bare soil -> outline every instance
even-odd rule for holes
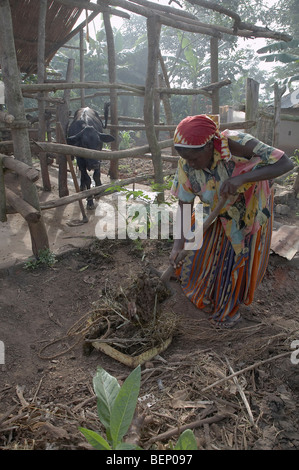
[[[168,449],[171,442],[175,443],[184,426],[193,428],[200,450],[299,450],[299,423],[298,402],[299,386],[297,357],[291,343],[299,339],[298,294],[298,262],[290,262],[271,253],[267,272],[252,304],[239,308],[243,320],[232,330],[216,329],[209,321],[207,314],[196,309],[184,296],[177,281],[171,282],[174,292],[159,305],[160,311],[172,318],[176,317],[176,328],[170,347],[142,365],[142,381],[137,410],[138,416],[143,418],[143,424],[138,431],[139,443],[145,449]],[[41,267],[34,270],[24,269],[24,261],[7,265],[7,257],[0,273],[0,340],[5,344],[5,364],[0,366],[0,449],[61,449],[68,450],[91,449],[77,427],[82,426],[104,434],[104,429],[98,419],[92,380],[98,367],[102,367],[122,383],[132,369],[98,350],[85,347],[85,334],[78,334],[77,325],[86,325],[86,321],[100,305],[116,297],[120,290],[126,291],[151,266],[161,272],[167,267],[172,242],[147,240],[139,242],[129,241],[88,239],[85,226],[75,229],[85,243],[80,246],[68,245],[69,240],[62,240],[66,247],[57,254],[57,262],[51,267]],[[60,217],[58,221],[64,237],[65,218]],[[51,230],[54,235],[55,215],[51,214]],[[233,379],[227,379],[231,371],[240,373]],[[55,233],[56,244],[62,239]],[[148,305],[149,299],[144,298],[144,306]]]

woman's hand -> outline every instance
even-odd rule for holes
[[[242,179],[242,175],[240,175],[235,177],[231,177],[225,180],[222,184],[220,190],[220,196],[223,196],[227,198],[232,195],[236,195],[237,193],[238,188],[244,184],[244,182]]]
[[[169,261],[173,268],[176,268],[176,261],[177,257],[182,250],[183,250],[185,241],[184,239],[176,239],[174,242],[174,244],[171,252],[169,257]]]
[[[247,172],[234,177],[230,177],[222,183],[220,190],[220,195],[227,197],[231,195],[236,195],[238,188],[244,184],[257,182],[265,180],[270,180],[280,176],[293,169],[294,165],[292,161],[284,154],[276,163],[266,165]]]

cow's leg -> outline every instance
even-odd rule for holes
[[[87,209],[89,210],[93,210],[95,207],[93,200],[93,196],[89,196],[87,199]],[[87,189],[90,189],[91,187],[91,179],[86,170],[86,179]]]
[[[87,189],[90,189],[91,185],[91,179],[88,173],[88,163],[87,159],[81,158],[79,157],[77,160],[79,168],[81,173],[80,186],[80,190],[83,191]],[[94,209],[95,207],[93,201],[93,196],[89,196],[87,199],[87,209]]]
[[[102,182],[101,184],[100,172],[100,168],[96,169],[95,169],[93,174],[93,178],[95,182],[96,186],[101,186]]]
[[[83,190],[87,189],[87,183],[86,174],[87,174],[86,170],[86,166],[85,159],[80,157],[77,157],[77,163],[80,173],[80,191],[85,191]]]
[[[81,173],[80,178],[80,191],[85,191],[83,190],[89,189],[88,186],[88,179],[89,177],[85,169],[81,169],[80,172]]]
[[[81,181],[80,190],[82,191],[86,189],[90,189],[91,185],[91,179],[89,175],[88,174],[86,169],[82,170],[81,171]],[[94,209],[93,196],[89,196],[88,198],[87,196],[87,209]]]

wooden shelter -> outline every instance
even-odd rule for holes
[[[29,75],[38,73],[38,51],[37,47],[39,35],[38,30],[40,10],[37,6],[36,0],[11,0],[10,2],[17,60],[20,71]],[[82,9],[66,6],[54,1],[48,3],[45,26],[45,52],[44,50],[45,65],[49,65],[51,60],[61,45],[65,44],[68,38],[82,12]]]
[[[0,0],[0,62],[6,90],[7,113],[0,114],[0,119],[11,128],[12,142],[0,143],[0,151],[5,154],[13,153],[15,159],[30,167],[32,151],[38,152],[40,160],[44,189],[50,190],[47,174],[46,152],[50,151],[61,155],[60,164],[61,175],[66,171],[67,157],[71,155],[110,160],[111,179],[117,179],[117,159],[144,155],[149,152],[153,161],[155,183],[163,183],[162,160],[162,148],[172,147],[172,139],[162,142],[158,141],[157,132],[159,125],[157,106],[171,94],[202,94],[211,99],[212,113],[219,114],[219,89],[230,84],[229,80],[218,81],[218,41],[223,33],[247,38],[262,37],[288,41],[292,38],[285,34],[244,22],[237,14],[214,2],[203,0],[188,0],[189,3],[216,11],[231,18],[232,22],[231,27],[200,23],[197,17],[179,8],[163,5],[146,0],[99,0],[95,3],[87,0],[39,0],[37,9],[37,0]],[[84,89],[105,89],[111,103],[111,132],[117,137],[120,128],[117,104],[117,94],[120,89],[133,96],[144,96],[144,125],[139,128],[146,130],[148,146],[127,151],[118,151],[116,138],[116,145],[111,152],[96,152],[85,149],[65,145],[65,131],[68,118],[68,105],[70,89],[81,88],[81,104],[84,103]],[[197,89],[174,89],[169,86],[167,73],[159,47],[160,33],[162,25],[207,36],[210,42],[212,83]],[[144,86],[116,82],[116,64],[113,32],[110,21],[111,14],[130,19],[130,13],[141,15],[147,19],[148,47],[148,64],[146,80]],[[94,82],[88,83],[84,81],[83,27],[99,13],[103,14],[108,50],[109,83]],[[33,180],[17,169],[22,184],[22,196],[26,206],[26,211],[14,195],[9,195],[9,203],[14,209],[25,216],[32,234],[33,253],[37,256],[40,249],[48,246],[46,234],[41,215],[41,210]],[[72,63],[70,61],[66,79],[57,83],[47,83],[45,68],[60,47],[80,32],[81,69],[81,83],[72,83]],[[64,89],[64,99],[57,104],[56,113],[56,142],[45,142],[45,102],[51,102],[50,92]],[[39,133],[38,142],[30,142],[23,102],[23,95],[29,94],[37,100],[39,115]],[[0,190],[2,194],[0,219],[5,221],[7,212],[6,201],[7,196],[3,181],[3,171],[8,165],[7,154],[0,158]],[[29,74],[37,73],[38,84],[20,85],[19,71]],[[239,128],[254,128],[256,110],[251,106],[246,115],[247,122],[241,122]],[[171,109],[167,116],[167,126],[163,126],[164,130],[174,131],[175,125],[171,120]],[[248,103],[255,94],[253,82],[249,82],[248,95]],[[86,9],[86,21],[74,28],[79,16]],[[162,80],[158,86],[158,63],[162,67]],[[31,206],[37,216],[32,218],[27,216]],[[80,200],[84,197],[79,192],[75,200]],[[67,194],[62,191],[60,195],[67,199]]]

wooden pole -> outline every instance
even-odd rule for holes
[[[7,221],[6,210],[6,201],[5,184],[4,177],[3,164],[3,160],[4,159],[0,158],[0,222],[5,222]]]
[[[281,119],[281,98],[283,94],[284,94],[286,90],[286,89],[285,85],[282,89],[279,89],[277,81],[274,85],[274,122],[273,135],[273,139],[272,143],[273,147],[278,147],[279,145],[279,131]]]
[[[109,80],[111,84],[116,83],[116,59],[114,39],[113,31],[111,26],[110,15],[106,11],[103,15],[107,41],[108,57],[108,66]],[[115,88],[110,88],[110,102],[111,124],[114,125],[118,125],[118,114],[117,91]],[[110,163],[109,174],[110,178],[114,180],[118,178],[118,160],[115,160]],[[118,150],[118,131],[114,128],[111,133],[115,139],[115,141],[111,143],[111,150]]]
[[[146,133],[148,142],[152,155],[155,177],[155,183],[163,185],[163,172],[161,154],[161,150],[159,147],[154,125],[154,99],[156,75],[159,52],[159,44],[161,28],[158,17],[153,15],[147,19],[148,52],[148,61],[146,83],[145,87],[144,108],[144,118],[146,129]],[[163,198],[163,194],[161,192],[161,198]]]
[[[219,78],[218,65],[218,38],[214,37],[210,37],[210,43],[211,65],[211,82],[214,83],[218,82]],[[219,114],[219,90],[217,87],[216,89],[212,91],[212,113],[215,114]]]
[[[66,138],[68,125],[69,123],[69,109],[70,89],[66,89],[64,92],[64,104],[57,104],[57,122],[60,122],[64,141]],[[58,160],[59,169],[58,180],[59,196],[61,197],[65,196],[69,194],[67,183],[67,160],[65,155],[59,155]],[[66,75],[66,80],[71,81],[73,76],[74,70],[74,59],[68,59],[68,65]]]
[[[71,157],[70,155],[66,155],[66,157],[69,167],[72,176],[75,189],[77,193],[81,191],[80,190],[76,175],[74,169]],[[63,129],[60,122],[57,122],[57,133],[59,137],[59,139],[62,143],[66,143],[66,141],[65,137],[63,133]],[[84,208],[82,200],[79,200],[79,205],[82,215],[83,220],[82,218],[83,223],[87,223],[88,219]]]
[[[41,212],[37,210],[8,188],[6,188],[6,195],[8,204],[12,206],[29,224],[29,222],[33,224],[34,224],[40,220],[41,216]]]
[[[17,173],[17,174],[22,176],[32,182],[36,182],[39,178],[39,171],[34,168],[12,157],[0,154],[0,159],[3,163],[3,166]]]
[[[39,0],[39,12],[38,33],[37,56],[37,75],[39,84],[43,84],[45,81],[45,48],[46,34],[45,27],[46,23],[47,5],[47,0]],[[38,141],[45,141],[46,124],[45,117],[45,109],[44,92],[41,90],[38,94],[38,117],[39,121],[38,132]],[[39,156],[43,186],[44,191],[51,191],[51,186],[48,169],[47,160],[47,155],[43,153],[40,153]]]
[[[10,4],[9,0],[0,0],[0,59],[3,78],[6,90],[6,100],[8,112],[16,118],[12,126],[12,135],[15,158],[26,163],[30,166],[32,165],[31,154],[28,130],[28,124],[26,120],[24,108],[23,98],[20,86],[20,76],[17,63]],[[28,222],[28,225],[31,237],[33,254],[38,257],[39,251],[50,247],[46,230],[42,216],[36,223]],[[24,200],[38,211],[40,210],[38,195],[35,185],[26,178],[20,177],[22,195]]]
[[[84,59],[84,39],[83,28],[81,28],[80,31],[80,81],[83,82],[84,82],[85,78]],[[85,91],[83,88],[80,90],[81,102],[81,107],[85,107]]]
[[[247,78],[246,87],[246,95],[245,116],[245,120],[258,122],[258,115],[259,93],[259,83],[253,79]],[[257,131],[258,133],[257,125],[253,126],[250,131],[253,136],[257,137]]]

